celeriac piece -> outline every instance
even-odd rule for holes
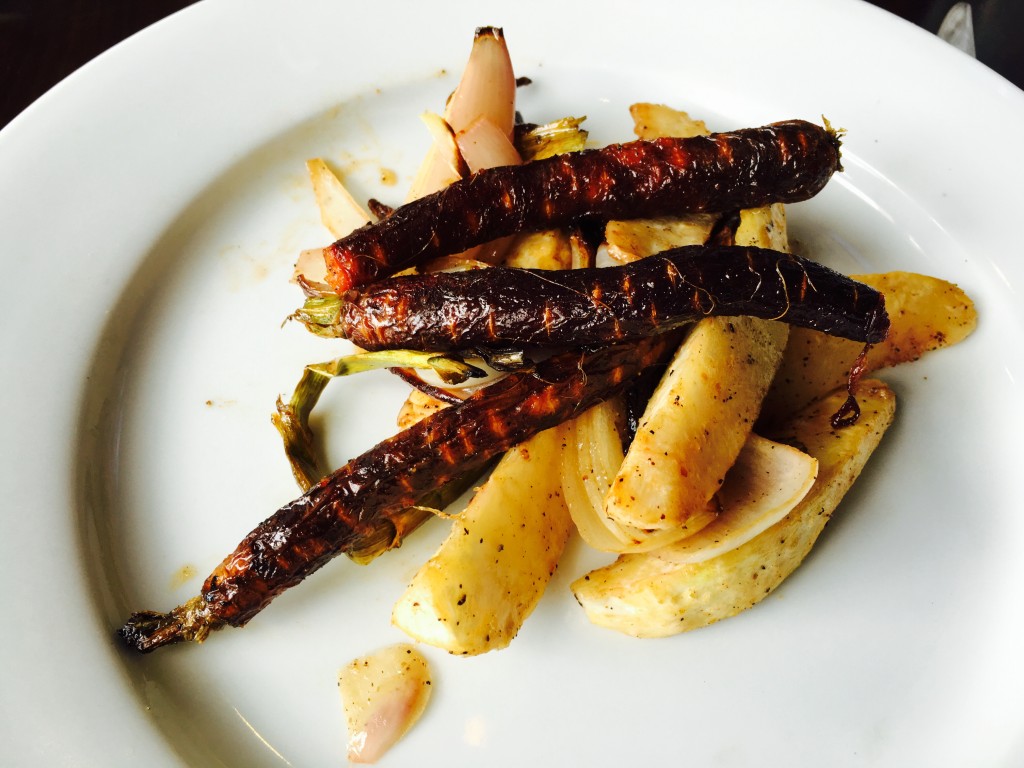
[[[614,398],[591,408],[564,426],[566,434],[561,467],[563,493],[575,527],[586,543],[598,550],[618,553],[644,551],[675,541],[679,536],[675,530],[650,531],[642,530],[612,520],[604,513],[604,499],[613,480],[621,465],[624,456],[620,428],[623,418],[621,398]]]
[[[799,445],[818,461],[818,475],[810,491],[796,507],[774,525],[735,549],[697,562],[682,562],[659,556],[658,552],[621,555],[614,563],[583,576],[572,584],[573,592],[593,623],[639,637],[666,636],[701,627],[744,611],[773,591],[806,557],[833,512],[862,469],[895,416],[895,395],[883,382],[872,380],[863,381],[857,394],[863,412],[855,425],[835,430],[829,420],[848,396],[844,388],[817,402],[794,418],[778,436],[783,441]]]
[[[692,119],[687,112],[661,104],[640,102],[630,105],[629,111],[634,123],[634,133],[639,139],[648,140],[664,137],[686,138],[696,136],[706,135],[710,132],[704,121]]]
[[[447,406],[448,404],[433,397],[414,387],[410,392],[399,412],[397,419],[397,426],[401,429],[405,429],[435,412]]]
[[[564,438],[561,426],[542,432],[504,455],[485,485],[479,489],[464,512],[454,520],[451,532],[434,556],[419,570],[393,609],[392,622],[413,638],[456,654],[473,655],[507,646],[540,599],[569,537],[573,525],[561,493],[560,459]]]
[[[608,256],[620,263],[625,263],[676,247],[687,245],[705,244],[718,218],[718,214],[693,214],[684,216],[608,221],[605,232]],[[629,107],[634,123],[634,132],[639,139],[648,140],[664,137],[684,138],[709,134],[707,127],[702,121],[694,120],[685,112],[661,104],[637,103]]]
[[[732,318],[709,318],[698,323],[677,353],[649,402],[628,453],[605,501],[605,515],[616,523],[649,532],[675,528],[678,539],[691,535],[714,518],[707,505],[753,428],[766,393],[780,363],[790,328],[780,323],[746,317]],[[736,244],[764,247],[788,253],[788,239],[783,205],[742,210],[735,238]]]
[[[403,736],[422,714],[429,700],[432,682],[427,661],[411,644],[402,643],[387,647],[352,661],[338,673],[338,683],[348,727],[347,756],[352,763],[374,763]]]
[[[674,529],[681,538],[694,533],[713,519],[708,505],[738,455],[758,415],[760,405],[780,361],[788,330],[782,323],[745,317],[705,319],[697,324],[680,347],[651,398],[637,429],[636,436],[605,499],[605,514],[615,522],[645,530]]]
[[[871,347],[865,362],[864,373],[916,360],[927,352],[959,343],[973,331],[977,323],[977,313],[972,301],[958,286],[937,278],[905,271],[852,276],[884,294],[890,321],[888,339]],[[777,423],[804,406],[845,383],[851,366],[863,349],[862,344],[804,328],[793,328],[776,378],[764,402],[761,423]]]

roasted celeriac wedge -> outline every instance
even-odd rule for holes
[[[605,499],[605,514],[617,523],[645,530],[674,530],[680,538],[694,533],[715,518],[708,506],[751,431],[785,346],[787,327],[780,323],[745,317],[730,318],[710,318],[700,321],[683,342],[650,400],[638,426],[635,438]]]
[[[852,276],[884,293],[891,326],[886,340],[871,347],[865,360],[864,373],[916,360],[927,352],[959,343],[973,331],[977,323],[977,313],[972,301],[958,286],[937,278],[905,271]],[[777,376],[764,401],[761,423],[766,425],[779,422],[809,403],[840,386],[847,380],[850,369],[863,348],[862,344],[804,328],[793,328]]]
[[[809,489],[817,471],[817,461],[796,449],[773,442],[754,434],[750,435],[716,495],[709,504],[714,520],[697,533],[682,540],[670,529],[650,534],[619,525],[604,516],[601,501],[623,456],[614,422],[608,430],[607,420],[615,420],[615,400],[590,409],[567,426],[567,448],[563,453],[562,476],[564,493],[574,524],[584,540],[595,549],[618,553],[673,550],[680,557],[690,557],[690,553],[701,552],[704,558],[716,547],[724,551],[755,535],[785,514]],[[719,509],[742,510],[729,515],[719,515]]]
[[[773,321],[745,318],[708,318],[698,323],[678,351],[647,406],[635,438],[606,497],[604,516],[617,524],[649,532],[674,530],[678,539],[693,534],[713,519],[708,504],[750,433],[764,397],[780,363],[789,333],[788,326]],[[788,239],[783,205],[742,210],[734,242],[788,252]]]
[[[576,597],[593,623],[639,637],[665,636],[702,627],[753,606],[771,592],[804,560],[833,512],[862,469],[895,415],[895,398],[891,390],[879,380],[862,381],[858,394],[862,415],[855,425],[836,430],[829,421],[848,396],[844,388],[802,411],[779,432],[779,440],[799,446],[818,461],[818,475],[808,494],[782,519],[744,543],[723,553],[712,543],[704,552],[712,556],[703,560],[698,551],[666,548],[664,557],[659,549],[651,553],[622,555],[614,563],[583,576],[571,585]],[[726,508],[721,517],[731,514]]]
[[[618,553],[646,551],[679,539],[678,533],[671,529],[656,531],[639,529],[610,519],[604,512],[604,499],[622,463],[624,455],[621,434],[625,419],[621,398],[614,398],[591,408],[564,426],[566,436],[561,467],[563,493],[576,529],[586,543],[598,550]],[[716,514],[716,508],[712,506],[708,511],[709,516]]]
[[[392,622],[413,638],[456,654],[472,655],[508,646],[538,602],[557,565],[573,526],[562,495],[560,464],[564,441],[563,428],[557,427],[539,434],[507,453],[461,515],[453,521],[451,533],[434,556],[419,570],[393,610]]]
[[[694,119],[686,112],[661,104],[639,102],[631,105],[629,111],[634,123],[634,133],[639,139],[648,140],[664,137],[687,138],[695,136],[707,135],[710,131],[704,121]]]
[[[611,221],[606,225],[605,234],[608,256],[617,262],[627,263],[674,247],[705,244],[719,218],[718,214],[694,214],[685,216]],[[661,104],[637,103],[629,107],[634,123],[634,132],[639,139],[648,140],[664,137],[684,138],[709,134],[708,128],[702,121],[694,120],[685,112]]]

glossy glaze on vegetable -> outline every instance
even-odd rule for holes
[[[409,266],[519,232],[559,227],[588,219],[639,218],[701,212],[725,212],[777,202],[790,203],[808,199],[820,191],[835,172],[841,170],[838,134],[829,128],[794,119],[762,127],[688,138],[669,138],[633,142],[560,155],[519,165],[485,170],[399,208],[381,222],[362,227],[324,250],[329,283],[338,293],[381,279]]]
[[[442,352],[599,346],[668,330],[708,316],[750,316],[781,321],[862,342],[877,343],[884,339],[889,325],[881,292],[823,266],[790,254],[760,248],[736,246],[685,246],[618,267],[550,271],[503,268],[393,277],[347,293],[340,309],[339,333],[364,350],[406,349]]]
[[[388,517],[416,503],[426,493],[471,470],[536,433],[559,424],[623,389],[639,371],[661,360],[679,341],[671,333],[633,343],[611,346],[595,352],[564,353],[538,365],[535,373],[512,374],[455,406],[441,410],[359,456],[259,524],[207,578],[200,595],[168,613],[146,611],[133,614],[118,633],[129,646],[143,652],[183,640],[203,640],[213,628],[244,625],[286,589],[297,584],[339,554],[357,548],[392,523]]]

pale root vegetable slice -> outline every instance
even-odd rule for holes
[[[340,180],[323,159],[313,158],[306,163],[322,222],[336,240],[375,220],[375,218],[363,206],[359,204]]]
[[[648,140],[664,137],[687,138],[697,136],[706,135],[710,132],[704,121],[692,119],[687,112],[659,104],[640,102],[630,106],[629,111],[634,123],[634,132],[639,139]]]
[[[609,257],[619,263],[628,263],[675,247],[704,244],[708,239],[718,219],[718,214],[694,214],[689,216],[628,220],[612,220],[606,225],[605,236]]]
[[[576,529],[587,544],[598,550],[617,553],[646,551],[676,541],[685,533],[685,529],[665,529],[658,531],[649,531],[618,523],[607,516],[604,510],[604,500],[624,458],[620,428],[624,418],[620,398],[615,398],[593,407],[566,425],[566,447],[562,455],[562,483],[565,499]],[[716,515],[716,506],[707,511],[710,516]]]
[[[735,235],[736,244],[755,246],[788,253],[790,249],[784,204],[777,203],[765,207],[745,210],[741,212],[740,222]]]
[[[407,397],[400,410],[396,421],[399,428],[404,430],[432,414],[444,408],[447,404],[429,395],[418,389],[413,389]]]
[[[380,759],[411,727],[422,714],[429,700],[432,683],[428,662],[412,645],[403,643],[390,646],[352,661],[339,672],[338,681],[348,728],[347,757],[351,763],[373,763]]]
[[[709,318],[699,322],[680,348],[648,404],[632,444],[605,500],[605,515],[618,524],[648,532],[679,528],[679,538],[692,535],[715,517],[707,505],[751,432],[768,388],[778,368],[790,329],[778,322],[742,317],[738,318]],[[742,211],[735,239],[737,244],[788,250],[784,209],[780,205]]]
[[[644,530],[683,529],[690,536],[713,519],[708,513],[708,502],[714,496],[749,435],[785,347],[787,328],[783,324],[746,317],[708,318],[699,322],[683,342],[655,391],[638,426],[636,436],[605,499],[605,513],[612,521]]]
[[[608,222],[605,233],[608,257],[619,263],[627,263],[674,247],[705,244],[719,216],[715,214],[695,214],[678,217],[666,217]],[[664,137],[685,138],[709,134],[708,127],[701,121],[693,120],[687,113],[664,105],[647,103],[637,103],[630,106],[630,113],[634,122],[634,132],[640,139],[649,140]]]
[[[800,413],[781,434],[779,439],[799,444],[819,462],[817,480],[803,500],[782,519],[757,536],[738,547],[710,559],[682,564],[660,558],[654,553],[620,556],[614,563],[583,576],[572,584],[573,592],[593,623],[639,637],[662,637],[701,627],[744,611],[772,592],[806,557],[838,504],[856,479],[895,415],[895,396],[882,381],[863,381],[858,395],[862,410],[860,419],[853,425],[836,431],[831,425],[831,417],[847,398],[843,388]]]
[[[504,647],[510,643],[543,594],[571,532],[572,523],[561,492],[560,459],[564,438],[561,426],[539,434],[508,452],[454,523],[450,534],[436,553],[418,572],[393,609],[392,622],[413,638],[456,654],[473,655]]]
[[[818,461],[797,448],[769,440],[751,432],[715,499],[721,508],[717,518],[694,535],[653,552],[659,559],[679,564],[695,563],[710,559],[743,545],[780,520],[803,499],[814,483],[818,468]]]
[[[884,293],[890,321],[888,339],[869,350],[865,365],[865,373],[916,360],[927,352],[959,343],[972,333],[977,323],[977,312],[971,299],[958,286],[938,278],[907,272],[855,275],[858,280]],[[776,423],[844,383],[852,366],[863,348],[862,344],[811,330],[793,328],[777,376],[764,402],[762,424]]]
[[[569,269],[572,264],[573,253],[569,238],[562,230],[548,230],[536,232],[526,233],[514,236],[504,255],[503,264],[509,267],[537,269]]]

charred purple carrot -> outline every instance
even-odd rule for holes
[[[337,555],[357,547],[393,524],[390,518],[433,489],[486,463],[491,457],[569,418],[624,388],[635,374],[658,361],[674,347],[671,333],[635,343],[608,347],[593,353],[566,353],[542,363],[534,374],[513,374],[456,405],[438,412],[362,454],[320,482],[299,499],[283,507],[253,530],[207,579],[200,595],[167,613],[143,612],[133,614],[119,632],[126,644],[142,652],[184,640],[203,640],[211,631],[226,625],[243,626],[288,587],[294,586]]]
[[[365,350],[399,349],[450,352],[595,346],[658,333],[707,316],[745,315],[778,320],[862,342],[876,343],[884,339],[889,325],[881,293],[821,265],[790,254],[753,247],[729,246],[686,246],[617,267],[551,271],[501,268],[394,277],[354,290],[333,301],[331,312],[322,301],[315,317],[300,311],[297,315],[308,324],[320,323],[315,332],[341,335]]]
[[[758,207],[773,202],[796,202],[814,196],[841,167],[838,135],[829,128],[796,119],[762,127],[689,138],[640,141],[561,155],[520,165],[485,170],[399,208],[381,222],[363,227],[325,249],[329,283],[339,293],[372,282],[408,266],[518,232],[558,227],[586,219],[633,218]]]

